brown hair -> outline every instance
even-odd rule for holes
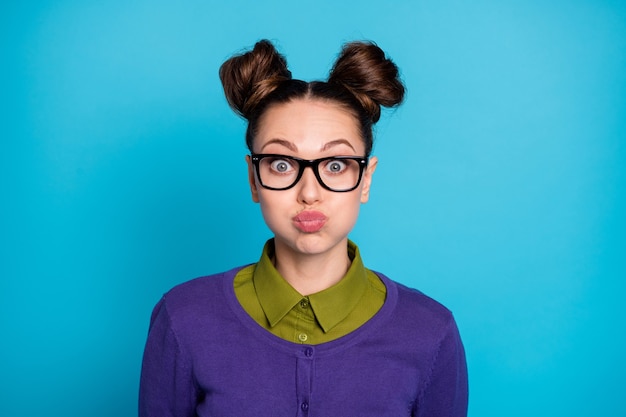
[[[373,142],[372,126],[380,119],[381,106],[392,107],[399,105],[403,99],[405,90],[403,84],[399,78],[398,69],[390,59],[386,58],[384,52],[372,42],[352,42],[345,44],[330,73],[328,80],[307,82],[301,80],[293,79],[287,65],[285,57],[278,53],[273,44],[267,40],[258,41],[252,50],[229,58],[220,68],[219,73],[227,101],[233,110],[248,121],[246,136],[247,147],[251,150],[260,118],[270,105],[288,102],[300,98],[313,98],[335,102],[354,114],[359,123],[366,150],[366,157],[370,154]]]

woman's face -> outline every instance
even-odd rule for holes
[[[253,201],[260,203],[265,221],[274,234],[277,253],[288,252],[313,255],[330,253],[345,256],[347,236],[356,222],[361,204],[368,201],[371,180],[377,161],[375,157],[371,158],[358,187],[351,192],[335,192],[327,190],[320,185],[311,168],[306,168],[299,182],[290,189],[278,191],[263,188],[256,177],[253,164],[248,156],[249,179]],[[313,99],[299,99],[291,102],[271,106],[261,118],[253,146],[254,154],[280,154],[309,160],[333,156],[364,156],[365,149],[356,117],[335,103]]]

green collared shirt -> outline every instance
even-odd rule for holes
[[[355,330],[371,318],[383,305],[387,289],[377,275],[364,267],[357,246],[349,240],[347,250],[352,263],[343,279],[333,286],[320,292],[306,296],[301,295],[281,276],[272,263],[274,245],[273,239],[267,242],[259,262],[243,269],[234,277],[234,288],[236,296],[245,311],[260,325],[277,336],[292,342],[304,344],[318,344],[334,340]]]

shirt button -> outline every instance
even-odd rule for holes
[[[308,335],[303,333],[301,333],[298,335],[298,339],[302,342],[306,342],[308,339]]]
[[[308,357],[312,357],[314,352],[312,348],[306,348],[304,352],[305,356]]]
[[[303,299],[304,300],[301,300],[299,304],[302,309],[307,309],[309,304],[307,300]]]
[[[301,405],[301,409],[306,412],[309,408],[309,406],[308,402],[303,402]]]

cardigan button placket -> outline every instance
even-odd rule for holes
[[[307,346],[298,351],[297,356],[296,385],[297,389],[296,393],[298,402],[300,405],[298,412],[298,416],[308,416],[310,411],[311,391],[312,386],[313,370],[315,364],[314,357],[315,350],[314,347]]]

